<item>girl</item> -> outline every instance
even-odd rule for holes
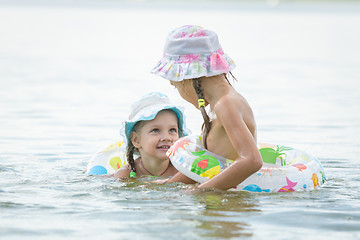
[[[245,98],[232,87],[226,76],[235,66],[234,62],[223,52],[216,33],[197,26],[187,25],[174,30],[168,35],[164,50],[164,57],[151,72],[171,81],[169,82],[176,87],[182,97],[201,111],[204,120],[202,136],[205,148],[218,155],[235,161],[223,171],[209,180],[199,185],[200,189],[209,187],[226,190],[235,186],[260,169],[262,165],[262,159],[257,147],[256,138],[256,124],[252,110]],[[177,182],[191,183],[195,182],[179,172],[177,175],[166,182]],[[205,107],[210,104],[211,118],[206,114]]]
[[[177,173],[166,154],[172,143],[180,137],[188,135],[185,129],[185,118],[182,107],[176,106],[171,104],[167,96],[160,93],[154,92],[144,96],[132,105],[132,110],[128,121],[123,122],[121,131],[125,144],[127,144],[127,164],[114,173],[114,176],[120,178],[140,176],[145,175],[169,177]],[[139,155],[134,161],[134,154]]]

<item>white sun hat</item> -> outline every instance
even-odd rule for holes
[[[235,63],[229,56],[224,53],[220,44],[216,33],[198,26],[192,25],[187,25],[174,29],[167,37],[164,49],[164,55],[155,68],[151,72],[166,79],[173,81],[181,81],[185,79],[191,79],[204,76],[207,77],[218,75],[225,73],[225,74],[235,68]]]

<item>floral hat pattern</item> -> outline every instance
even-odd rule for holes
[[[166,79],[173,81],[181,81],[185,79],[191,79],[204,76],[208,77],[227,73],[236,67],[234,61],[224,53],[220,44],[216,33],[198,26],[192,25],[185,25],[174,30],[168,35],[164,49],[164,55],[155,68],[151,72]]]

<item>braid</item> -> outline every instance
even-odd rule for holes
[[[126,155],[128,163],[130,167],[130,172],[131,170],[130,176],[131,174],[132,173],[136,173],[136,171],[135,164],[133,156],[135,150],[135,146],[131,143],[131,140],[128,144],[127,149],[127,151]]]
[[[210,130],[211,125],[209,117],[207,114],[204,106],[201,106],[200,108],[204,121],[203,125],[204,131],[203,138],[204,136],[204,146],[207,150],[207,136]],[[198,99],[204,99],[204,92],[202,87],[200,78],[196,78],[194,79],[193,80],[193,86],[198,97]]]

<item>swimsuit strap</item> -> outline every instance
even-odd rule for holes
[[[154,175],[149,171],[147,170],[143,163],[141,157],[140,159],[140,163],[143,168],[152,176],[156,176]],[[159,176],[163,175],[168,169],[170,167],[170,163],[168,166]]]

